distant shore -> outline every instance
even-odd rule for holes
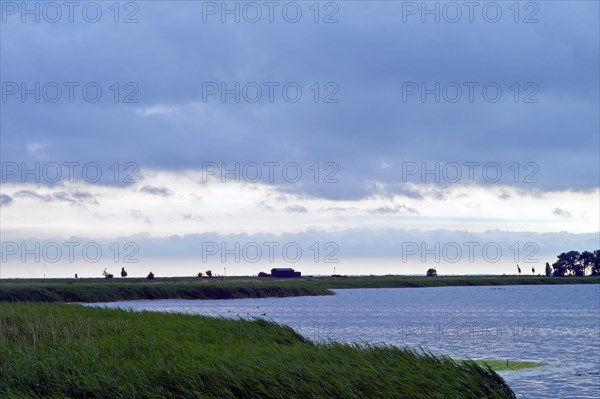
[[[145,278],[81,279],[0,279],[0,301],[57,302],[103,302],[129,300],[177,299],[228,299],[322,295],[333,295],[332,289],[363,288],[400,288],[470,286],[543,285],[568,284],[600,284],[600,276],[574,277],[508,276],[446,276],[428,277],[390,275],[386,276],[312,277],[291,278],[223,277],[204,278],[188,277],[157,278],[151,281]]]

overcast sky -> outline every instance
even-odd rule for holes
[[[2,172],[1,215],[3,277],[60,276],[84,269],[95,276],[105,267],[117,272],[128,243],[136,243],[138,263],[127,265],[145,274],[150,266],[164,274],[195,274],[203,268],[229,268],[237,274],[254,274],[266,268],[296,264],[279,251],[277,259],[258,267],[249,253],[239,249],[240,263],[215,253],[211,243],[243,246],[250,242],[296,243],[305,250],[299,264],[314,274],[347,273],[420,273],[433,264],[442,273],[512,273],[533,247],[539,248],[538,268],[562,251],[599,248],[600,200],[599,3],[592,1],[486,2],[468,6],[461,2],[341,1],[335,2],[227,2],[171,1],[83,2],[70,8],[59,2],[14,2],[3,2],[0,33],[2,94],[0,123]],[[106,250],[98,261],[66,259],[65,252],[55,263],[48,242],[102,243]],[[476,250],[481,259],[469,263],[465,251],[458,263],[442,248],[474,241],[480,249],[492,241],[505,250],[496,263]],[[437,246],[441,261],[421,257],[423,251]],[[40,262],[23,254],[23,248],[35,248],[39,245]],[[122,249],[116,264],[108,247],[113,241]],[[318,262],[313,259],[315,241],[320,249]],[[339,263],[323,262],[327,253]]]

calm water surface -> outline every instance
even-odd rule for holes
[[[543,362],[544,366],[533,369],[501,373],[520,398],[600,398],[600,285],[561,285],[553,286],[460,287],[384,289],[352,289],[336,290],[336,296],[250,299],[232,300],[178,300],[132,301],[93,305],[165,312],[178,312],[237,318],[263,318],[290,325],[307,337],[314,340],[330,339],[347,342],[387,343],[414,347],[456,358],[520,360]]]

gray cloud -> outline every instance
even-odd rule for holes
[[[558,207],[554,209],[553,214],[559,216],[566,218],[570,218],[571,217],[571,213],[568,211]]]
[[[171,195],[171,191],[166,188],[157,187],[149,186],[148,185],[141,188],[140,191],[143,192],[153,195],[164,197],[170,196]]]
[[[206,218],[201,216],[190,213],[186,213],[181,215],[182,219],[188,221],[205,221],[206,219]]]
[[[66,192],[62,191],[60,192],[55,192],[52,194],[52,198],[53,200],[62,201],[73,203],[77,202],[73,199],[69,197],[71,196]]]
[[[140,211],[138,210],[129,210],[129,215],[134,219],[142,221],[143,223],[150,224],[152,223],[151,220]]]
[[[49,195],[42,195],[37,193],[37,192],[30,190],[22,190],[15,193],[14,196],[18,198],[25,198],[34,199],[43,202],[48,202],[52,201],[52,197]]]
[[[20,190],[13,195],[16,197],[23,198],[27,198],[47,203],[52,202],[67,202],[73,204],[81,204],[85,203],[96,204],[98,203],[94,196],[87,192],[77,191],[73,193],[69,193],[64,191],[60,191],[54,192],[50,195],[46,194],[42,195],[32,190]]]
[[[326,212],[340,212],[338,213],[355,211],[358,209],[355,207],[327,207],[329,208],[325,208],[321,209],[321,211]]]
[[[8,195],[3,194],[1,195],[0,196],[0,206],[7,206],[11,204],[14,201],[13,198]]]
[[[397,205],[393,207],[386,206],[375,208],[368,211],[369,213],[374,214],[403,214],[418,215],[419,213],[415,208],[409,207],[405,205]]]
[[[77,191],[72,194],[72,195],[75,199],[76,198],[83,200],[94,200],[94,196],[90,193],[88,192],[78,191]]]
[[[274,211],[273,207],[269,205],[269,203],[268,202],[263,200],[256,203],[256,205],[263,209],[263,210],[270,211]]]
[[[509,193],[505,192],[501,192],[498,196],[498,198],[503,199],[501,200],[506,200],[511,198],[511,195]]]
[[[94,105],[81,100],[81,92],[73,105],[67,102],[31,104],[12,100],[3,105],[1,159],[36,162],[35,155],[28,152],[28,143],[44,143],[44,156],[58,162],[77,159],[122,165],[133,160],[143,167],[177,170],[200,168],[203,162],[298,161],[311,180],[289,185],[279,174],[274,180],[293,191],[336,199],[362,198],[373,194],[367,182],[402,183],[402,162],[426,162],[431,169],[435,163],[498,162],[503,172],[500,183],[535,186],[541,190],[597,187],[598,135],[598,60],[598,2],[545,2],[539,24],[514,24],[509,9],[500,23],[420,23],[418,15],[408,23],[400,23],[402,2],[340,2],[339,24],[315,24],[307,20],[297,24],[276,23],[238,24],[201,23],[201,2],[187,2],[177,9],[164,2],[144,2],[139,23],[117,29],[108,18],[90,29],[87,23],[40,24],[31,30],[19,23],[3,23],[3,80],[19,82],[98,82],[104,89],[104,99]],[[303,89],[302,100],[296,103],[262,101],[257,103],[202,101],[202,82],[225,82],[231,87],[237,82],[297,82]],[[488,82],[498,83],[504,91],[498,103],[460,101],[456,103],[425,101],[403,101],[402,90],[404,82],[425,82],[431,87],[437,82],[479,82],[478,91]],[[116,81],[137,83],[139,103],[113,103],[108,87]],[[314,102],[311,84],[320,81],[321,97],[325,94],[324,83],[335,82],[339,103]],[[330,171],[322,167],[328,162],[339,164],[338,183],[322,183]],[[528,81],[537,84],[536,103],[523,103]],[[313,184],[308,167],[318,161],[320,170],[318,182]],[[520,84],[520,101],[515,103],[512,84]],[[138,110],[162,107],[162,112],[150,115]],[[149,64],[147,54],[166,55]],[[517,163],[520,172],[517,180],[509,167]],[[487,184],[481,172],[477,170],[476,183]],[[539,183],[523,183],[528,176]],[[112,180],[112,173],[104,173],[103,179]],[[420,184],[421,174],[410,178]],[[390,167],[382,168],[382,161],[390,161]],[[525,166],[532,162],[538,170]]]
[[[294,206],[289,206],[285,208],[286,210],[286,212],[295,213],[307,213],[308,211],[304,206],[298,205],[292,205]]]

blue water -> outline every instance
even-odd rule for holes
[[[307,337],[316,341],[330,339],[347,342],[387,343],[425,349],[437,354],[445,354],[454,358],[526,360],[545,363],[543,367],[501,373],[519,398],[563,398],[567,399],[600,398],[600,285],[562,285],[554,286],[460,287],[388,289],[358,289],[336,290],[336,296],[200,301],[172,300],[116,302],[94,306],[124,307],[139,310],[189,313],[237,318],[259,317],[290,325]]]

